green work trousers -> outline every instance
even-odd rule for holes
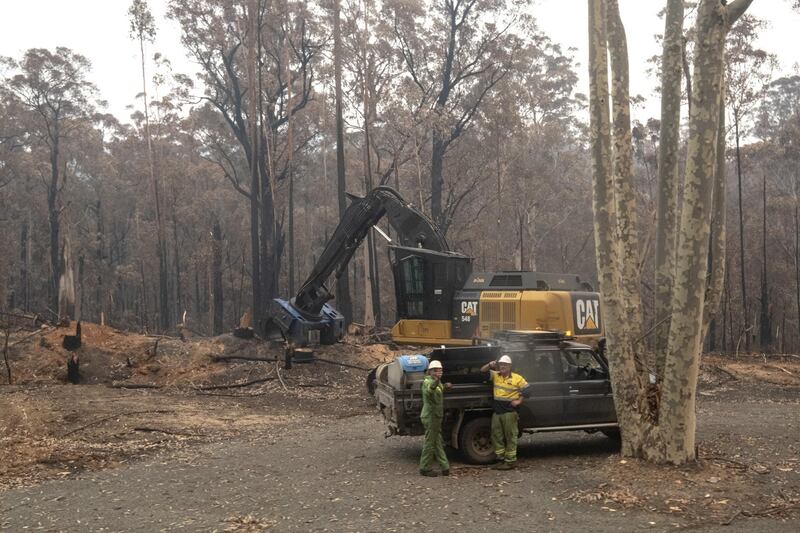
[[[494,413],[492,417],[491,428],[491,435],[497,459],[509,463],[516,462],[517,456],[518,424],[518,412],[509,412],[501,414]]]
[[[434,460],[438,462],[442,470],[449,470],[449,463],[446,455],[444,449],[442,434],[442,418],[426,418],[421,419],[425,429],[424,440],[419,466],[420,471],[430,471],[432,467]]]

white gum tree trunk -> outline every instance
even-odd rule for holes
[[[604,304],[609,360],[617,415],[623,432],[622,453],[627,456],[639,456],[641,452],[643,429],[639,404],[641,396],[632,347],[630,330],[626,325],[624,310],[626,306],[620,286],[622,266],[618,234],[614,177],[612,171],[611,121],[609,107],[609,85],[606,19],[606,4],[604,0],[589,0],[590,104],[590,120],[593,184],[593,204],[597,267]]]
[[[662,377],[670,324],[672,287],[675,273],[675,260],[676,218],[679,173],[678,160],[680,140],[681,89],[683,60],[683,36],[684,0],[667,0],[662,59],[661,120],[658,167],[657,225],[655,255],[656,276],[655,281],[655,368],[657,376]]]
[[[738,0],[725,7],[718,0],[703,0],[698,7],[697,32],[693,73],[692,102],[689,123],[684,201],[679,227],[675,283],[673,290],[671,323],[661,396],[660,429],[665,461],[679,463],[695,459],[696,405],[696,389],[704,329],[703,322],[707,283],[707,270],[715,172],[717,165],[719,118],[723,97],[724,44],[729,27],[747,8],[753,0]]]
[[[627,47],[617,0],[589,0],[590,82],[590,115],[594,224],[598,269],[607,327],[609,361],[616,408],[622,432],[622,454],[678,465],[695,459],[695,397],[702,341],[711,311],[718,305],[720,284],[724,273],[724,192],[723,63],[725,37],[732,23],[745,11],[753,0],[736,0],[726,6],[718,0],[701,0],[698,10],[683,207],[678,218],[672,196],[674,168],[661,190],[666,195],[662,202],[666,222],[659,221],[660,237],[669,257],[670,234],[675,233],[675,257],[674,278],[668,259],[664,270],[670,294],[665,302],[658,303],[669,315],[659,402],[653,402],[647,373],[637,358],[643,354],[637,345],[641,328],[641,303],[639,295],[638,247],[631,165],[631,141],[628,84]],[[714,250],[710,277],[708,270],[712,215],[714,220]],[[612,66],[613,126],[609,106],[609,52]],[[672,102],[667,106],[675,130],[680,124]],[[677,231],[668,219],[680,220]]]

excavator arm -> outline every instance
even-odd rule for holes
[[[283,336],[297,345],[316,343],[330,344],[340,339],[344,332],[344,320],[341,314],[327,303],[333,296],[325,285],[332,274],[337,278],[343,274],[349,262],[370,229],[385,216],[395,231],[400,245],[443,252],[449,250],[446,240],[428,217],[407,202],[391,187],[381,186],[372,190],[364,198],[351,196],[351,202],[308,277],[296,295],[289,300],[277,298],[271,304],[267,329],[273,332],[278,328]]]

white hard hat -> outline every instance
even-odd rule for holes
[[[511,358],[507,355],[503,355],[499,358],[498,363],[503,363],[512,364],[512,362]]]
[[[442,369],[442,365],[440,361],[436,360],[432,360],[429,365],[428,367],[429,371],[431,369]]]

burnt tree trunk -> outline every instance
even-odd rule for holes
[[[763,215],[762,226],[762,265],[760,315],[760,346],[762,351],[770,351],[773,340],[771,328],[771,319],[769,307],[769,296],[767,266],[767,207],[766,184],[766,175],[764,174],[762,181],[762,211]]]
[[[149,312],[147,293],[146,280],[144,262],[140,260],[141,286],[141,308],[139,312],[140,318],[140,325],[143,330],[147,330],[148,326],[147,316]]]
[[[30,237],[29,235],[30,227],[27,221],[22,224],[20,232],[20,303],[23,310],[28,311],[29,307],[30,285],[29,275],[30,263]]]
[[[280,270],[280,257],[273,196],[272,188],[274,182],[271,168],[262,167],[262,179],[261,183],[262,197],[260,217],[261,221],[260,233],[261,247],[262,300],[260,304],[262,316],[266,313],[266,303],[276,296],[278,287],[277,283]],[[259,323],[254,322],[255,327],[260,327]]]
[[[743,195],[742,194],[742,174],[740,144],[739,123],[739,119],[738,112],[734,111],[733,115],[734,121],[735,144],[737,167],[738,201],[739,234],[740,254],[740,275],[742,302],[742,317],[743,323],[742,328],[745,341],[745,350],[750,352],[750,329],[748,313],[748,309],[746,285],[746,273],[744,243],[745,243],[744,234]]]
[[[59,147],[59,124],[56,119],[54,126],[55,132],[50,152],[51,177],[47,192],[48,214],[48,219],[50,234],[50,264],[51,276],[48,289],[51,310],[59,310],[59,282],[62,270],[62,262],[60,252],[60,214],[61,210],[60,201]]]
[[[200,291],[200,280],[199,265],[195,262],[194,291],[194,307],[195,315],[199,317],[203,311],[201,298]]]
[[[261,180],[259,169],[259,141],[257,112],[258,108],[256,98],[252,97],[257,93],[258,85],[256,80],[257,62],[258,58],[256,34],[258,30],[258,13],[256,0],[249,0],[248,5],[248,13],[250,26],[248,34],[247,81],[250,96],[248,106],[250,136],[243,135],[245,152],[249,148],[248,161],[250,173],[250,216],[251,250],[252,308],[253,324],[257,327],[263,321],[262,302],[262,272],[260,226],[259,216],[262,199]],[[198,284],[196,280],[196,298]]]
[[[168,280],[168,261],[166,247],[166,240],[162,210],[161,191],[158,176],[155,169],[155,156],[150,128],[148,95],[147,94],[144,41],[146,41],[141,33],[139,37],[144,111],[149,176],[153,190],[153,198],[156,216],[157,232],[157,255],[159,262],[159,290],[158,294],[159,328],[164,331],[168,329],[170,324],[170,302]]]
[[[795,195],[794,224],[795,241],[794,245],[795,289],[796,303],[798,326],[798,339],[800,339],[800,204],[797,197],[798,192],[796,190]]]
[[[434,127],[432,146],[431,163],[431,217],[439,228],[444,232],[445,224],[444,215],[442,206],[443,184],[443,163],[446,150],[446,143],[439,131]]]
[[[336,137],[337,161],[337,193],[339,216],[340,221],[347,207],[344,142],[342,80],[342,59],[340,13],[340,0],[334,0],[334,58],[335,80]],[[347,324],[351,323],[353,319],[353,311],[349,283],[348,272],[349,268],[345,267],[336,281],[336,302],[338,309],[344,317]]]
[[[211,289],[212,293],[211,324],[211,334],[215,336],[221,334],[223,330],[224,299],[223,290],[222,259],[222,233],[219,221],[215,219],[213,223],[211,232],[212,240],[212,278]]]
[[[95,245],[96,273],[97,271],[94,290],[94,312],[98,323],[105,325],[106,316],[104,312],[103,269],[105,257],[104,256],[104,231],[101,204],[99,198],[96,203],[97,231]]]
[[[283,46],[284,61],[287,96],[287,143],[286,152],[287,156],[288,192],[288,233],[287,237],[288,273],[289,294],[295,295],[295,227],[294,214],[295,209],[294,174],[294,162],[293,154],[294,148],[293,113],[292,72],[290,66],[289,44],[291,39],[288,33],[291,29],[290,14],[288,0],[284,0],[284,22],[288,31]]]
[[[379,327],[381,326],[380,289],[378,274],[375,239],[371,229],[367,234],[367,247],[365,271],[365,325]],[[371,164],[371,150],[370,127],[371,110],[369,94],[370,90],[370,80],[368,60],[368,42],[369,36],[368,13],[368,7],[365,3],[364,19],[365,29],[364,47],[362,55],[363,83],[364,142],[364,167],[366,191],[366,195],[374,188]]]
[[[178,236],[178,226],[176,213],[176,209],[173,208],[172,224],[174,247],[174,267],[175,299],[175,315],[176,320],[181,320],[183,310],[183,306],[181,286],[181,275],[180,250]]]
[[[81,254],[78,259],[78,278],[77,291],[75,305],[75,321],[81,321],[84,307],[84,285],[85,257]]]
[[[726,264],[724,276],[724,284],[721,315],[722,315],[721,349],[723,353],[727,353],[729,348],[728,337],[728,331],[730,327],[730,288],[728,260],[726,257]]]

